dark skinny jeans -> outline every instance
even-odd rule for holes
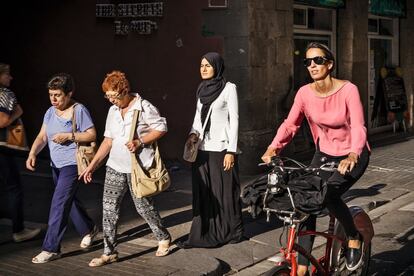
[[[12,228],[13,233],[18,233],[24,229],[23,214],[23,189],[20,177],[19,169],[12,152],[4,149],[0,147],[0,180],[1,194],[7,198],[7,212],[6,212],[12,221]]]
[[[358,232],[354,224],[352,216],[347,206],[344,202],[341,197],[346,191],[350,189],[353,184],[363,175],[368,165],[370,153],[366,146],[362,152],[356,165],[351,172],[342,175],[336,171],[334,173],[330,172],[321,171],[320,176],[327,181],[327,192],[325,200],[326,207],[333,216],[340,222],[344,229],[348,239],[356,239],[358,235]],[[317,150],[314,155],[311,166],[317,167],[321,166],[323,157],[327,158],[326,162],[330,162],[334,161],[339,163],[339,162],[348,156],[331,156]],[[316,228],[316,215],[311,215],[305,222],[300,225],[299,230],[302,231],[314,231]],[[307,252],[311,252],[314,240],[314,236],[299,236],[299,243]],[[310,262],[299,253],[298,264],[308,266]]]

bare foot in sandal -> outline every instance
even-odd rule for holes
[[[102,255],[98,258],[95,258],[90,261],[89,266],[92,267],[99,267],[108,264],[118,261],[118,254],[116,253],[109,255]]]
[[[158,257],[162,257],[168,255],[170,251],[169,252],[170,244],[170,239],[165,240],[159,241],[158,246],[158,248],[155,255]]]

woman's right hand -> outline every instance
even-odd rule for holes
[[[197,142],[198,141],[198,137],[195,133],[192,133],[192,135],[191,133],[187,139],[186,144],[187,148],[188,147]]]
[[[277,155],[276,152],[277,151],[273,148],[269,147],[266,151],[262,156],[261,158],[266,164],[267,162],[267,164],[271,162],[271,158]]]
[[[91,162],[88,167],[79,175],[78,180],[81,180],[83,178],[84,183],[87,184],[91,182],[92,180],[92,175],[95,169],[95,167]]]
[[[35,171],[36,159],[36,155],[32,154],[29,153],[29,155],[26,161],[26,167],[28,170]]]

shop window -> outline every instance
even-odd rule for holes
[[[307,9],[305,8],[294,8],[294,26],[298,28],[307,28]]]
[[[378,23],[379,23],[377,19],[369,18],[368,21],[368,32],[372,34],[378,34],[379,32],[379,28]]]
[[[331,31],[333,27],[332,16],[333,11],[330,9],[315,8],[307,7],[294,7],[294,28],[303,28],[317,30],[327,30]]]
[[[369,34],[372,34],[386,36],[393,36],[394,25],[394,21],[392,19],[384,18],[369,18],[368,21],[368,30]]]

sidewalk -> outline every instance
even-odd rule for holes
[[[90,250],[80,250],[79,246],[80,238],[70,226],[62,245],[63,258],[46,264],[36,265],[31,263],[31,258],[40,252],[42,238],[15,245],[11,240],[11,229],[6,220],[0,220],[0,275],[89,275],[94,272],[103,275],[221,275],[226,274],[259,275],[266,265],[266,259],[277,251],[279,236],[281,232],[281,225],[275,218],[268,224],[263,217],[253,221],[247,212],[244,212],[245,231],[250,240],[216,249],[200,249],[178,250],[174,247],[171,255],[159,259],[154,256],[157,243],[150,230],[136,212],[128,194],[123,203],[119,230],[119,244],[120,262],[100,268],[91,269],[86,264],[93,258],[102,254],[102,244],[101,235]],[[347,193],[346,198],[350,205],[359,205],[371,211],[381,205],[388,204],[404,196],[413,195],[414,185],[414,139],[405,142],[374,149],[369,168],[361,180]],[[157,206],[174,239],[184,238],[189,231],[191,220],[191,177],[189,169],[178,163],[169,165],[173,182],[169,190],[156,197]],[[35,175],[22,169],[22,176],[25,193],[25,219],[30,222],[27,226],[38,225],[46,228],[49,207],[53,189],[47,162],[43,161]],[[95,183],[88,185],[82,184],[78,193],[95,222],[99,225],[102,217],[102,183],[103,173],[101,169]],[[323,217],[318,223],[318,228],[325,229],[327,220]],[[249,178],[244,176],[242,183],[243,186]],[[414,225],[414,215],[410,223]]]

